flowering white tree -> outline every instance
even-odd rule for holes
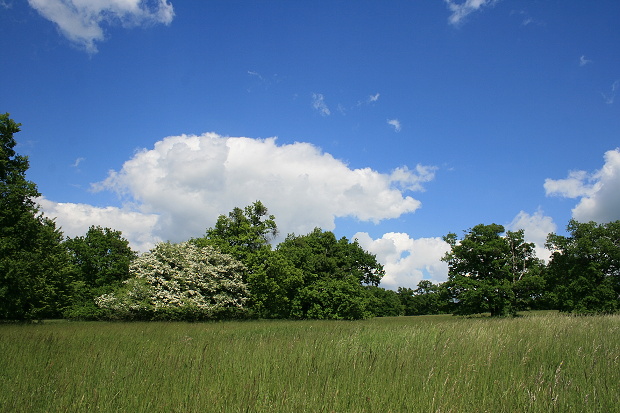
[[[222,253],[210,246],[199,247],[188,241],[180,244],[159,243],[153,249],[134,260],[130,267],[130,274],[134,276],[126,281],[124,286],[114,293],[100,296],[96,300],[97,306],[110,310],[112,317],[119,318],[184,319],[208,319],[219,318],[244,313],[249,290],[243,281],[244,265],[231,256]]]

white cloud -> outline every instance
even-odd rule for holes
[[[448,264],[440,260],[450,249],[449,245],[440,238],[424,238],[416,239],[410,238],[408,234],[402,233],[388,233],[375,240],[370,237],[368,233],[362,232],[356,234],[353,238],[358,240],[361,247],[375,255],[380,263],[384,265],[386,274],[381,283],[382,288],[395,289],[399,287],[415,288],[421,279],[427,279],[437,283],[446,281],[448,276]]]
[[[444,0],[452,14],[449,16],[449,20],[450,24],[455,25],[459,24],[470,14],[477,11],[483,7],[492,5],[499,0],[466,0],[460,3],[453,0]]]
[[[544,186],[547,196],[559,196],[567,198],[575,198],[592,195],[596,190],[593,177],[585,171],[570,171],[568,177],[565,179],[554,180],[549,178],[545,180]]]
[[[170,24],[174,16],[173,6],[166,0],[28,0],[30,6],[35,9],[45,18],[56,24],[63,35],[76,44],[82,47],[90,53],[97,53],[96,42],[104,41],[105,37],[102,26],[104,22],[108,24],[115,24],[119,23],[124,26],[136,26],[157,23]]]
[[[82,162],[86,160],[84,157],[78,157],[75,161],[71,166],[77,168]]]
[[[616,80],[611,86],[611,90],[608,94],[606,93],[601,93],[602,96],[607,104],[613,104],[615,100],[616,92],[620,87],[620,80]]]
[[[325,104],[324,100],[324,96],[321,94],[317,94],[313,93],[312,96],[312,104],[313,108],[319,112],[322,116],[328,116],[332,113],[331,112],[327,105]]]
[[[155,214],[146,214],[128,209],[109,207],[101,208],[85,204],[65,203],[54,202],[42,197],[36,199],[45,215],[56,220],[57,225],[60,226],[65,236],[73,237],[78,236],[83,236],[91,225],[97,225],[122,231],[124,237],[129,240],[132,248],[141,251],[147,251],[162,239],[153,234],[159,217]]]
[[[387,123],[393,127],[396,132],[400,132],[401,130],[401,124],[399,120],[397,119],[389,119],[388,118]]]
[[[544,186],[547,196],[553,195],[571,198],[581,198],[572,212],[573,218],[581,222],[593,221],[603,223],[620,220],[620,148],[606,152],[604,156],[605,162],[602,169],[591,174],[584,171],[569,172],[569,178],[557,180],[546,179]]]
[[[369,168],[351,169],[344,163],[309,143],[277,145],[275,138],[259,139],[223,137],[212,132],[198,136],[175,136],[166,138],[156,143],[153,149],[140,151],[124,164],[120,171],[111,171],[105,180],[94,185],[94,190],[110,190],[119,193],[126,202],[126,208],[96,208],[85,205],[42,203],[43,209],[49,216],[58,216],[58,223],[65,228],[73,228],[76,220],[88,221],[89,225],[102,225],[103,216],[110,220],[117,215],[118,223],[114,228],[123,231],[137,232],[131,222],[146,222],[139,243],[146,246],[147,241],[161,239],[176,242],[203,235],[206,228],[212,226],[219,215],[261,200],[276,217],[282,237],[289,233],[305,234],[317,226],[327,230],[334,230],[336,217],[353,217],[363,221],[378,222],[415,211],[422,205],[419,201],[407,195],[407,191],[423,189],[422,184],[433,179],[435,168],[420,165],[411,170],[406,167],[397,168],[390,173],[381,173]],[[126,235],[129,240],[139,236]],[[71,218],[72,212],[79,218]]]
[[[370,103],[378,101],[379,97],[380,97],[380,93],[376,93],[375,95],[370,95],[368,99],[369,104]]]
[[[557,227],[552,218],[544,215],[543,211],[539,210],[532,215],[531,215],[521,210],[507,227],[507,230],[515,231],[522,229],[524,230],[524,237],[526,242],[530,242],[535,244],[535,251],[538,258],[548,261],[550,257],[551,252],[544,247],[548,234],[556,232]]]
[[[592,60],[590,60],[586,59],[585,55],[582,55],[579,60],[579,66],[584,66],[592,62]]]

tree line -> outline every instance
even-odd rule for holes
[[[579,313],[600,312],[609,313],[618,311],[620,291],[620,221],[605,224],[569,222],[567,236],[550,234],[547,247],[554,251],[548,265],[535,256],[533,244],[525,242],[523,231],[505,232],[501,225],[478,225],[465,232],[460,240],[455,233],[444,236],[452,249],[444,258],[449,267],[448,281],[439,285],[423,279],[416,289],[403,288],[393,291],[378,287],[385,271],[374,255],[363,249],[357,242],[317,228],[305,235],[290,234],[275,247],[271,245],[278,232],[275,218],[260,201],[218,217],[214,226],[206,230],[203,236],[178,243],[162,242],[146,253],[136,254],[120,231],[92,225],[84,236],[64,237],[54,221],[42,215],[35,200],[40,195],[35,184],[25,178],[29,159],[16,153],[14,136],[20,126],[3,113],[0,123],[0,320],[33,320],[47,318],[110,320],[207,320],[241,318],[328,319],[362,319],[371,317],[449,313],[460,314],[490,313],[494,316],[515,315],[517,311],[532,309],[551,309]]]

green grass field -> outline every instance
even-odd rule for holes
[[[535,314],[514,319],[467,318],[440,316],[385,318],[351,322],[291,321],[265,321],[205,323],[155,323],[51,322],[26,325],[0,325],[0,412],[404,412],[620,412],[620,316],[572,317],[553,314]]]

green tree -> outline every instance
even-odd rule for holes
[[[333,278],[340,279],[351,276],[360,284],[377,286],[380,282],[385,273],[382,265],[377,262],[376,256],[365,251],[355,239],[352,243],[345,236],[337,240],[334,234],[329,231],[324,231],[316,227],[312,232],[306,235],[298,236],[291,234],[276,248],[283,253],[293,264],[297,268],[301,269],[304,273],[304,280],[307,284],[322,279]]]
[[[349,319],[366,318],[372,316],[372,308],[373,296],[365,286],[377,286],[384,274],[383,266],[377,262],[375,256],[363,250],[356,241],[351,242],[345,237],[338,240],[333,233],[317,228],[310,233],[302,236],[291,234],[277,247],[277,251],[295,268],[301,272],[301,281],[295,284],[297,290],[291,291],[292,299],[291,316],[295,318]]]
[[[207,229],[204,237],[192,241],[198,245],[213,245],[223,252],[232,255],[246,264],[252,264],[254,254],[272,249],[270,243],[277,234],[277,227],[274,216],[269,214],[267,209],[259,200],[243,209],[236,207],[227,215],[220,215],[214,227]]]
[[[41,215],[35,200],[40,195],[35,184],[26,179],[26,172],[29,167],[28,157],[17,155],[14,149],[17,144],[13,135],[19,131],[20,124],[15,123],[7,114],[0,114],[0,319],[24,320],[58,316],[68,303],[68,285],[71,273],[67,252],[62,243],[62,233],[57,229],[53,221]]]
[[[294,266],[286,256],[279,251],[270,251],[262,254],[263,259],[260,265],[255,266],[253,271],[248,276],[248,285],[251,293],[250,304],[255,316],[261,318],[290,318],[295,297],[303,286],[304,278],[302,270]]]
[[[113,291],[120,286],[121,282],[129,278],[129,265],[136,256],[136,252],[132,251],[127,240],[122,237],[122,232],[98,226],[91,226],[85,235],[66,239],[65,245],[69,251],[75,271],[75,276],[72,285],[72,305],[64,315],[69,318],[97,318],[99,314],[98,308],[95,306],[94,299],[99,296]]]
[[[586,313],[611,313],[620,310],[620,220],[600,225],[594,222],[580,223],[572,219],[567,226],[568,236],[549,234],[546,247],[553,251],[552,257],[547,267],[546,275],[552,301],[557,309],[565,312]]]
[[[274,216],[269,213],[267,208],[261,201],[257,201],[243,209],[236,207],[227,215],[220,215],[214,227],[207,229],[204,237],[190,241],[199,246],[212,246],[223,252],[231,255],[243,263],[247,269],[244,280],[247,284],[250,291],[250,299],[248,305],[255,317],[266,318],[283,318],[289,316],[292,296],[291,290],[298,283],[299,273],[281,254],[273,254],[271,243],[277,234],[277,227]]]
[[[441,286],[434,284],[429,280],[421,280],[416,289],[405,288],[399,287],[397,292],[404,308],[404,315],[410,316],[417,315],[439,314],[444,312],[445,303],[441,293]]]
[[[211,246],[199,247],[189,241],[179,244],[159,243],[149,252],[143,254],[133,261],[130,267],[131,278],[125,281],[123,286],[113,293],[101,295],[95,300],[98,306],[109,311],[110,318],[129,319],[197,320],[218,319],[243,316],[246,311],[245,305],[248,297],[247,285],[243,282],[244,265],[230,255],[221,253]]]
[[[471,314],[485,312],[490,312],[492,316],[515,315],[519,307],[518,286],[526,283],[525,279],[536,273],[531,270],[540,268],[540,260],[536,259],[533,243],[525,243],[522,230],[514,232],[509,231],[504,234],[504,227],[496,224],[485,225],[481,224],[469,230],[460,241],[452,232],[443,239],[451,245],[451,251],[442,259],[449,263],[449,277],[446,286],[455,304],[455,314]]]
[[[370,292],[358,283],[356,279],[351,277],[343,278],[327,278],[319,280],[302,288],[293,300],[292,317],[302,319],[321,319],[346,320],[367,319],[374,315],[372,310],[373,298]]]
[[[366,287],[373,297],[371,307],[371,311],[375,317],[385,317],[400,316],[404,314],[404,307],[397,292],[392,290],[388,290],[377,286],[369,286]]]

